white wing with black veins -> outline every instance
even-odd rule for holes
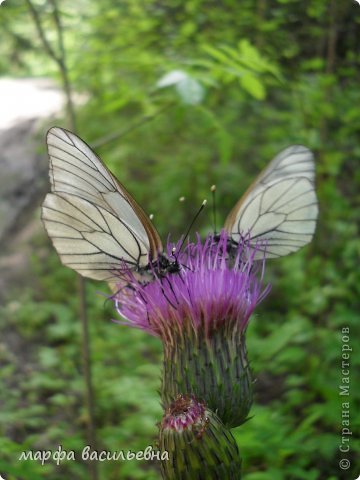
[[[161,242],[155,229],[148,220],[141,208],[95,154],[86,143],[70,132],[60,128],[54,127],[48,131],[47,140],[50,163],[50,179],[52,193],[47,194],[42,207],[42,218],[46,229],[63,263],[83,276],[99,280],[116,281],[124,261],[129,268],[135,269],[148,265],[149,257],[156,258],[158,252],[162,249]]]
[[[266,169],[259,176],[235,206],[227,218],[224,227],[235,242],[239,242],[241,238],[249,234],[252,240],[264,240],[264,246],[257,251],[255,258],[262,258],[264,250],[267,258],[275,258],[294,252],[311,241],[315,230],[318,213],[318,204],[314,184],[315,171],[313,153],[304,146],[291,146],[276,156]]]

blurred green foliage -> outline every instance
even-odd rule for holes
[[[91,144],[109,133],[118,133],[119,137],[96,150],[149,213],[155,213],[154,221],[164,240],[169,233],[174,240],[182,233],[214,182],[218,186],[218,210],[222,220],[254,177],[278,151],[292,143],[301,143],[315,150],[320,216],[313,244],[292,256],[267,263],[266,279],[273,285],[269,298],[259,307],[248,331],[249,355],[258,378],[254,417],[235,432],[244,460],[244,480],[327,479],[355,478],[360,473],[359,416],[359,303],[360,289],[358,224],[359,220],[360,101],[359,76],[360,9],[354,1],[251,0],[214,2],[210,0],[123,1],[63,0],[60,5],[70,79],[74,90],[85,95],[87,100],[78,110],[78,133]],[[84,463],[67,461],[59,465],[16,461],[22,450],[62,448],[79,452],[85,445],[86,412],[84,406],[75,274],[61,266],[44,235],[34,246],[33,285],[2,307],[2,334],[7,340],[0,348],[1,371],[0,470],[6,472],[8,480],[21,478],[88,479]],[[161,344],[147,335],[109,322],[115,315],[112,303],[95,294],[107,287],[88,283],[98,439],[102,450],[139,450],[154,442],[161,413],[156,391],[159,386]],[[1,5],[0,23],[4,40],[0,46],[0,73],[8,75],[58,75],[56,67],[43,49],[24,2],[13,0]],[[349,327],[352,348],[350,410],[352,467],[343,473],[338,466],[341,437],[341,339],[341,327]],[[103,462],[99,466],[102,479],[158,479],[158,474],[151,464],[132,462]],[[35,2],[50,42],[56,41],[50,1]],[[176,70],[187,79],[178,89],[174,83],[160,89],[159,81]],[[210,212],[197,225],[203,235],[213,229]],[[45,242],[49,249],[45,260],[37,258]],[[178,204],[179,196],[186,196],[186,204]]]

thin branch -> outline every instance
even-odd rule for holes
[[[55,53],[47,38],[41,23],[40,17],[36,9],[30,0],[26,0],[28,6],[34,21],[38,33],[44,48],[50,57],[55,61],[59,68],[62,80],[66,98],[66,109],[69,120],[69,126],[72,131],[76,131],[76,119],[75,110],[72,98],[72,91],[66,61],[66,54],[63,36],[63,29],[57,3],[57,0],[50,0],[53,10],[53,16],[58,38],[58,44],[59,54]],[[87,433],[88,442],[93,450],[97,449],[95,421],[94,394],[92,380],[89,323],[87,312],[86,293],[86,284],[84,279],[78,274],[79,314],[82,327],[82,356],[85,384],[85,391],[86,407],[88,412]],[[97,462],[89,462],[88,467],[91,480],[99,480]]]
[[[87,429],[87,440],[92,450],[97,450],[96,428],[95,419],[95,408],[93,384],[92,379],[91,356],[91,348],[89,328],[89,323],[87,311],[86,292],[86,280],[78,274],[77,279],[77,283],[79,298],[79,311],[82,328],[82,360],[84,371],[84,376],[86,388],[86,405],[88,414]],[[98,480],[98,471],[97,462],[89,461],[88,466],[91,480]]]
[[[56,0],[50,0],[50,2],[53,7],[53,14],[57,32],[58,36],[58,44],[60,53],[60,57],[65,65],[66,63],[66,52],[64,47],[63,32],[63,28],[61,22],[60,16]]]
[[[34,6],[31,0],[26,0],[26,2],[28,6],[36,27],[39,36],[45,49],[50,57],[58,64],[59,64],[59,59],[57,55],[51,46],[47,39],[43,28],[41,22],[40,17],[38,12]]]
[[[337,23],[338,19],[338,15],[337,6],[335,0],[332,0],[329,5],[329,15],[328,38],[327,44],[326,63],[326,73],[333,73],[335,67],[336,59],[336,47],[338,36],[338,25]]]
[[[154,114],[145,116],[138,121],[126,128],[116,132],[113,132],[98,139],[91,143],[91,147],[95,149],[100,147],[113,141],[119,139],[135,130],[139,127],[153,120],[162,113],[171,107],[176,103],[174,102],[170,102],[155,112]]]
[[[49,0],[53,8],[53,13],[58,39],[58,45],[59,51],[58,64],[62,79],[65,92],[67,105],[66,109],[69,118],[70,128],[72,131],[76,131],[76,118],[74,104],[72,98],[72,94],[68,71],[67,67],[66,56],[66,52],[64,44],[63,35],[63,29],[57,4],[57,0]]]
[[[95,419],[95,410],[94,393],[92,379],[91,356],[91,347],[86,297],[86,280],[78,274],[79,314],[82,327],[82,357],[86,390],[85,397],[88,414],[87,431],[88,442],[93,450],[97,450],[97,445]],[[59,58],[58,64],[62,78],[67,102],[66,108],[71,131],[76,131],[76,118],[74,104],[72,98],[72,91],[68,73],[63,35],[63,29],[57,3],[57,0],[50,0],[53,10],[53,15],[58,38]],[[90,476],[92,480],[98,480],[98,470],[96,462],[89,462],[88,465]]]

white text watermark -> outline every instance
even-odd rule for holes
[[[139,461],[168,460],[169,456],[167,451],[159,451],[148,445],[144,450],[134,452],[130,450],[126,451],[122,450],[115,451],[103,450],[94,450],[89,446],[84,447],[81,452],[76,452],[73,450],[66,450],[60,445],[54,450],[31,450],[20,452],[19,461],[37,461],[44,465],[48,462],[53,462],[59,465],[63,462],[80,460],[85,461],[96,461],[100,462],[109,461]]]
[[[339,464],[341,470],[348,470],[351,465],[350,457],[352,436],[350,416],[351,406],[350,397],[351,391],[350,372],[352,348],[350,344],[350,327],[342,327],[341,334],[341,371],[339,387],[339,396],[341,400],[341,434],[339,444],[340,457]]]

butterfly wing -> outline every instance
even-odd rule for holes
[[[276,156],[265,170],[261,173],[234,207],[226,219],[224,227],[234,241],[238,243],[245,235],[250,234],[251,239],[264,240],[264,248],[259,248],[254,259],[262,258],[264,250],[267,258],[275,258],[294,252],[311,241],[315,230],[318,211],[318,205],[314,185],[315,173],[314,158],[312,152],[304,146],[297,145],[289,147]]]
[[[50,161],[50,168],[49,172],[52,192],[47,195],[42,206],[42,219],[46,229],[63,263],[83,276],[112,283],[117,281],[124,262],[131,270],[147,266],[150,260],[156,260],[162,246],[159,235],[142,209],[85,142],[69,131],[55,127],[50,129],[47,135],[47,144]]]

